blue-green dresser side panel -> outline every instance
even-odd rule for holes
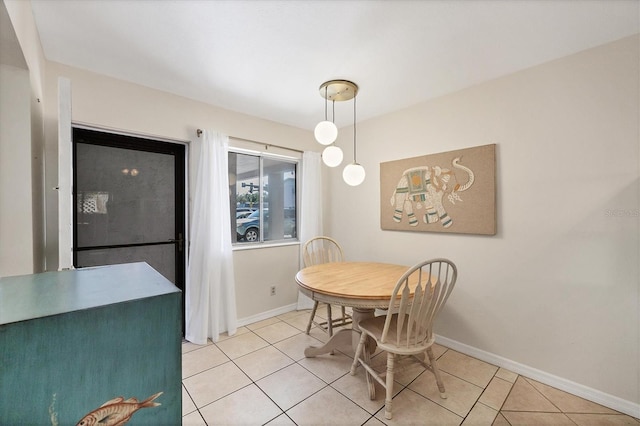
[[[108,401],[120,396],[127,399],[135,396],[140,402],[157,393],[163,392],[155,401],[162,405],[151,407],[141,408],[133,414],[127,425],[179,425],[181,420],[181,292],[167,294],[0,326],[0,425],[74,425],[86,415]]]

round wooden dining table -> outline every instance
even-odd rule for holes
[[[304,352],[306,357],[314,357],[321,354],[330,353],[335,349],[349,345],[355,350],[360,337],[359,322],[367,318],[373,317],[375,309],[387,309],[394,289],[398,281],[409,268],[408,266],[373,262],[332,262],[309,266],[299,271],[295,278],[301,292],[315,301],[352,308],[352,328],[339,330],[321,347],[307,347]]]

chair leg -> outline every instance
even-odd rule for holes
[[[306,334],[309,335],[312,324],[315,317],[316,311],[318,307],[318,301],[315,301],[311,312],[309,320],[307,326],[306,330]]]
[[[345,306],[343,306],[341,307],[342,319],[342,325],[346,325],[346,315]]]
[[[369,393],[370,400],[375,400],[375,393],[376,393],[374,381],[377,378],[374,378],[369,370],[369,366],[371,361],[371,355],[367,347],[367,343],[368,337],[365,333],[361,333],[361,336],[357,346],[350,372],[351,375],[355,375],[358,363],[362,363],[365,372]]]
[[[327,314],[328,318],[327,321],[328,333],[330,337],[333,335],[333,330],[331,306],[330,304],[327,304]]]
[[[392,419],[392,408],[393,386],[394,374],[395,364],[394,366],[395,358],[395,354],[389,352],[387,356],[387,366],[386,383],[385,414],[385,418],[389,420]]]
[[[365,368],[365,373],[369,394],[370,400],[375,400],[376,396],[376,392],[373,374],[370,370],[371,360],[371,352],[369,351],[368,342],[369,338],[365,336],[364,343],[362,353],[364,360],[364,362],[368,368]]]
[[[428,356],[432,371],[436,379],[441,398],[446,399],[447,395],[445,389],[439,370],[437,367],[435,358],[431,346],[426,351]]]
[[[360,356],[362,355],[365,344],[366,339],[366,335],[363,333],[361,333],[361,337],[358,343],[354,357],[354,358],[350,371],[351,376],[356,374],[356,370],[358,366]]]

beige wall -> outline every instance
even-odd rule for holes
[[[346,256],[352,260],[375,260],[411,264],[422,259],[444,256],[453,260],[459,267],[459,282],[436,329],[441,336],[637,404],[640,400],[639,385],[639,216],[639,74],[639,38],[634,36],[508,76],[358,125],[358,159],[368,171],[365,183],[357,188],[348,187],[341,181],[340,170],[330,172],[331,207],[329,211],[331,235],[343,242]],[[379,223],[379,162],[481,145],[497,143],[497,191],[498,233],[494,237],[446,234],[381,231]],[[348,139],[337,143],[349,150]]]
[[[29,73],[26,69],[0,64],[0,277],[5,276],[29,274],[33,272],[33,251],[31,184],[30,106],[29,101],[30,94]]]
[[[40,272],[45,270],[45,240],[44,191],[44,149],[43,116],[44,105],[43,92],[45,60],[32,13],[29,1],[13,0],[3,0],[3,4],[9,17],[18,42],[20,50],[28,69],[29,92],[23,95],[29,103],[30,113],[30,134],[27,139],[30,145],[29,152],[30,164],[23,164],[23,173],[30,174],[22,180],[30,182],[31,187],[29,192],[31,208],[28,216],[31,220],[31,229],[28,233],[31,240],[30,244],[32,249],[30,270],[22,273]],[[5,204],[0,206],[1,212],[10,207]],[[0,270],[0,276],[4,273]]]

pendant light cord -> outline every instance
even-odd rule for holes
[[[332,102],[332,121],[335,125],[335,99],[333,99]]]
[[[354,107],[354,114],[353,112],[354,120],[353,130],[354,144],[354,164],[357,164],[356,155],[356,99],[355,95],[353,99]]]
[[[328,121],[328,86],[325,86],[325,121]],[[335,99],[333,99],[332,102],[332,123],[335,123]]]
[[[325,117],[325,121],[328,121],[327,108],[328,108],[327,103],[327,92],[328,88],[329,87],[325,86]]]

